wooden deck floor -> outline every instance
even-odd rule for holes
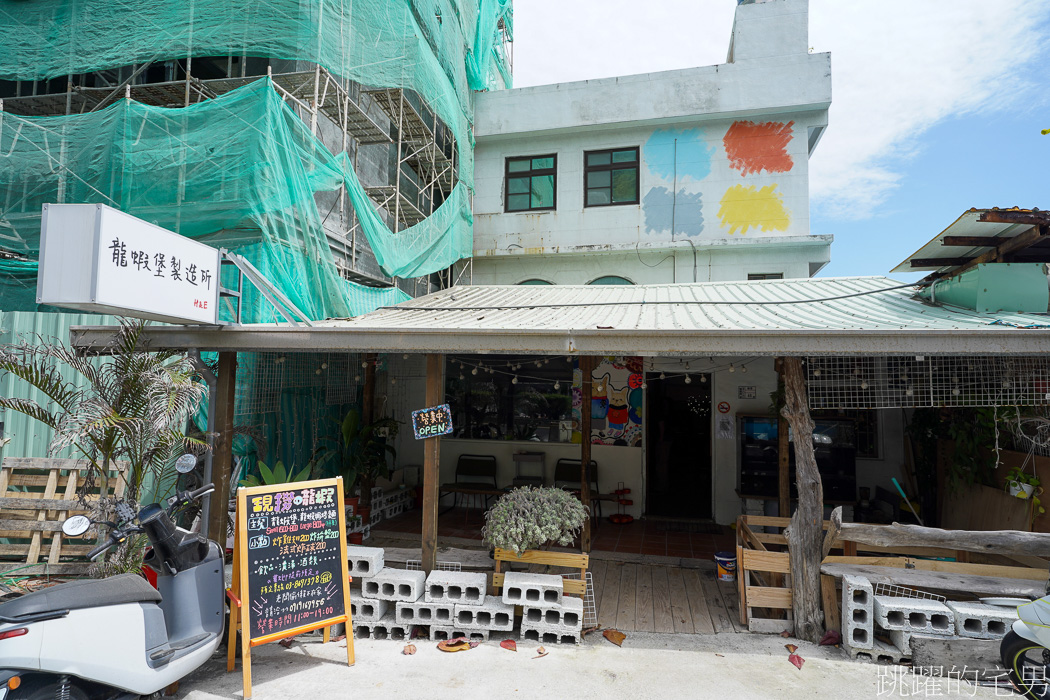
[[[739,622],[739,609],[736,584],[716,581],[714,567],[698,569],[592,559],[590,564],[599,624],[604,627],[613,627],[624,632],[688,633],[693,634],[733,633],[747,631]]]

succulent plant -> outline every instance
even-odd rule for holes
[[[560,488],[538,488],[523,486],[512,490],[500,498],[486,514],[486,522],[482,530],[483,540],[492,547],[511,550],[518,554],[530,549],[537,549],[555,544],[563,546],[570,546],[588,518],[588,511],[574,495]]]

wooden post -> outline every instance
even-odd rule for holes
[[[367,425],[373,422],[374,418],[375,390],[377,354],[373,353],[365,354],[364,383],[362,399],[362,424]]]
[[[225,552],[228,526],[228,504],[231,490],[232,470],[232,449],[237,360],[236,352],[220,352],[219,355],[215,396],[209,397],[209,401],[215,401],[215,428],[217,435],[214,444],[212,479],[216,490],[209,496],[210,504],[208,530],[210,539],[215,540]]]
[[[439,485],[440,479],[440,437],[424,439],[424,457],[422,487],[423,491],[422,535],[422,568],[428,575],[436,566]],[[427,354],[426,397],[426,407],[436,406],[444,403],[444,354]]]
[[[778,418],[778,513],[780,517],[790,517],[790,459],[789,430],[787,421],[781,413]],[[783,395],[784,386],[782,358],[776,358],[775,365],[778,376],[778,394]]]
[[[812,439],[814,424],[810,414],[801,358],[787,357],[782,360],[785,389],[785,405],[781,411],[793,430],[794,438],[798,504],[786,533],[789,548],[792,583],[792,608],[796,638],[818,643],[823,635],[822,592],[820,573],[823,539],[823,498],[821,478],[817,467]]]
[[[592,377],[595,359],[591,356],[580,356],[580,364],[582,379],[581,430],[581,482],[580,499],[588,514],[583,527],[580,544],[582,552],[587,553],[591,551],[591,541],[592,537],[590,512],[591,506],[589,487],[589,466],[591,459],[591,423]]]

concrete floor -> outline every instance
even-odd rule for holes
[[[253,649],[253,697],[259,700],[326,697],[452,699],[479,697],[632,699],[727,698],[791,700],[816,698],[869,700],[881,697],[1017,697],[1004,688],[997,689],[935,679],[936,689],[922,684],[932,679],[917,677],[898,667],[849,662],[843,650],[800,643],[799,653],[806,661],[801,671],[789,663],[784,643],[797,641],[777,637],[740,634],[699,635],[632,633],[620,649],[600,637],[591,636],[580,646],[548,645],[549,655],[535,659],[536,643],[520,643],[517,652],[506,651],[493,640],[469,651],[449,654],[437,650],[435,643],[416,639],[417,655],[402,656],[403,641],[355,640],[356,666],[347,668],[344,642],[321,645],[319,637],[302,636],[287,650],[275,643]],[[225,653],[219,653],[183,683],[176,697],[197,700],[241,697],[242,672],[225,673]]]

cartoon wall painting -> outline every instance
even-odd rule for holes
[[[641,357],[603,357],[596,365],[592,374],[592,390],[591,413],[592,419],[591,442],[597,444],[627,446],[640,446],[642,438],[642,413],[643,399],[642,378],[643,366]],[[578,368],[573,372],[573,443],[580,443],[581,434],[579,429],[582,405],[582,374]]]

